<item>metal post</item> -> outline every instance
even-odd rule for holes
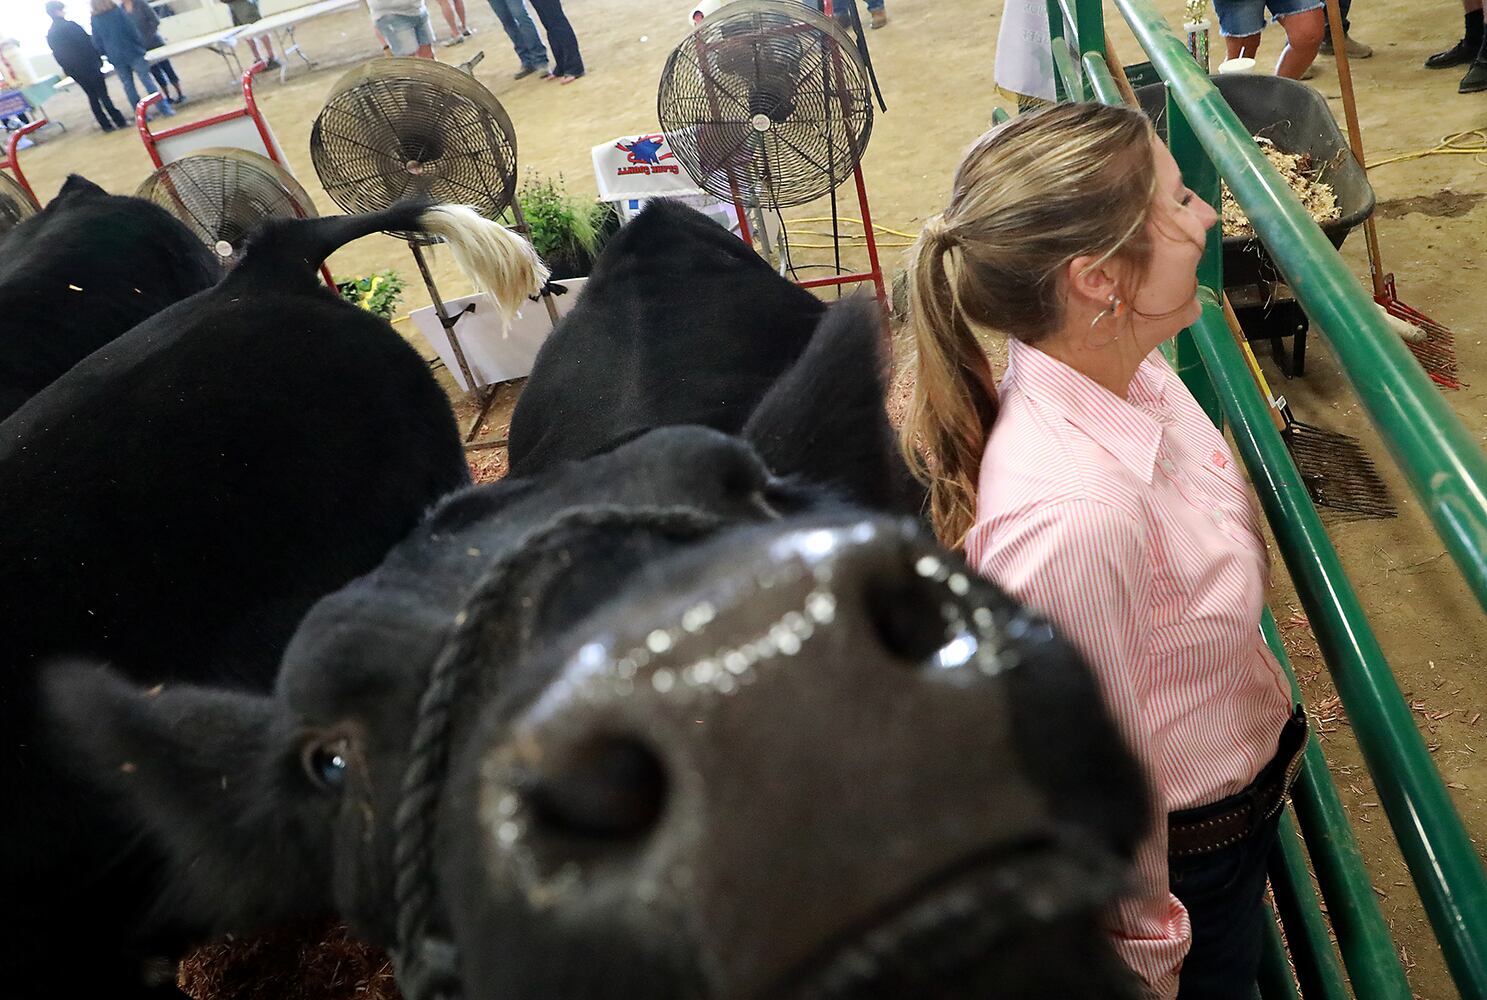
[[[1168,93],[1167,101],[1168,144],[1188,187],[1211,205],[1217,207],[1221,201],[1221,185],[1218,173],[1199,140],[1193,133],[1182,110]],[[1184,331],[1177,337],[1177,372],[1214,424],[1223,429],[1223,412],[1208,373],[1192,340],[1191,331]],[[1199,285],[1213,292],[1216,297],[1222,288],[1222,234],[1220,225],[1214,225],[1207,235],[1206,246],[1197,274]]]

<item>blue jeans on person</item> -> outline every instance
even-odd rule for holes
[[[523,0],[488,0],[489,4],[512,42],[523,68],[541,68],[549,65],[549,57]]]
[[[115,66],[131,109],[135,108],[141,98],[135,86],[135,78],[144,86],[144,94],[154,93],[157,89],[148,61],[141,56],[131,64]],[[161,100],[159,106],[162,113],[168,115],[174,114],[174,109],[161,89]]]
[[[1254,1000],[1267,920],[1273,919],[1265,900],[1268,863],[1277,839],[1277,829],[1289,778],[1308,736],[1305,715],[1298,709],[1285,725],[1277,742],[1277,753],[1247,789],[1212,804],[1171,812],[1168,822],[1186,827],[1211,825],[1242,807],[1249,811],[1248,827],[1219,847],[1183,856],[1168,856],[1169,888],[1188,912],[1192,930],[1192,944],[1179,973],[1178,1000]]]
[[[1351,5],[1351,0],[1339,0],[1339,7],[1345,35],[1350,31],[1350,24],[1348,18]],[[1329,17],[1324,33],[1324,39],[1330,42],[1331,38],[1330,19]]]

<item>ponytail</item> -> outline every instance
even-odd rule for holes
[[[900,435],[901,448],[911,470],[929,489],[929,512],[933,528],[942,545],[960,549],[975,519],[977,486],[982,456],[999,406],[991,367],[961,308],[957,286],[962,254],[945,232],[942,218],[936,218],[925,228],[913,249],[908,286],[908,322],[917,355],[916,380]]]

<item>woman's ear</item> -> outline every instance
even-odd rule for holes
[[[1071,261],[1066,269],[1066,282],[1071,295],[1077,300],[1082,300],[1098,309],[1108,308],[1112,296],[1119,295],[1120,281],[1113,261],[1090,256],[1080,256]]]

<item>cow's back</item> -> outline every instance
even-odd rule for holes
[[[137,680],[263,690],[272,685],[280,656],[299,621],[316,599],[373,568],[441,496],[469,482],[460,439],[447,399],[415,351],[386,324],[324,292],[275,298],[265,289],[233,289],[231,276],[221,286],[179,303],[90,355],[0,425],[0,616],[9,631],[0,659],[0,797],[12,805],[0,819],[0,879],[37,934],[73,922],[67,908],[83,897],[101,936],[131,925],[152,902],[148,858],[139,856],[136,836],[73,776],[34,726],[35,684],[41,664],[59,656],[104,658]],[[0,948],[0,969],[46,951],[50,941],[20,937]],[[272,303],[272,324],[231,303],[234,297]],[[86,948],[87,928],[66,945]]]
[[[512,473],[526,475],[559,461],[597,454],[653,427],[696,423],[735,434],[768,388],[802,354],[825,308],[821,301],[778,274],[745,244],[702,214],[665,200],[653,203],[617,233],[600,256],[580,298],[544,344],[513,414],[509,436]]]
[[[74,176],[44,211],[15,227],[0,240],[0,419],[6,416],[90,353],[164,308],[210,286],[218,280],[222,271],[199,240],[179,221],[158,206],[137,198],[110,195],[88,182]]]

